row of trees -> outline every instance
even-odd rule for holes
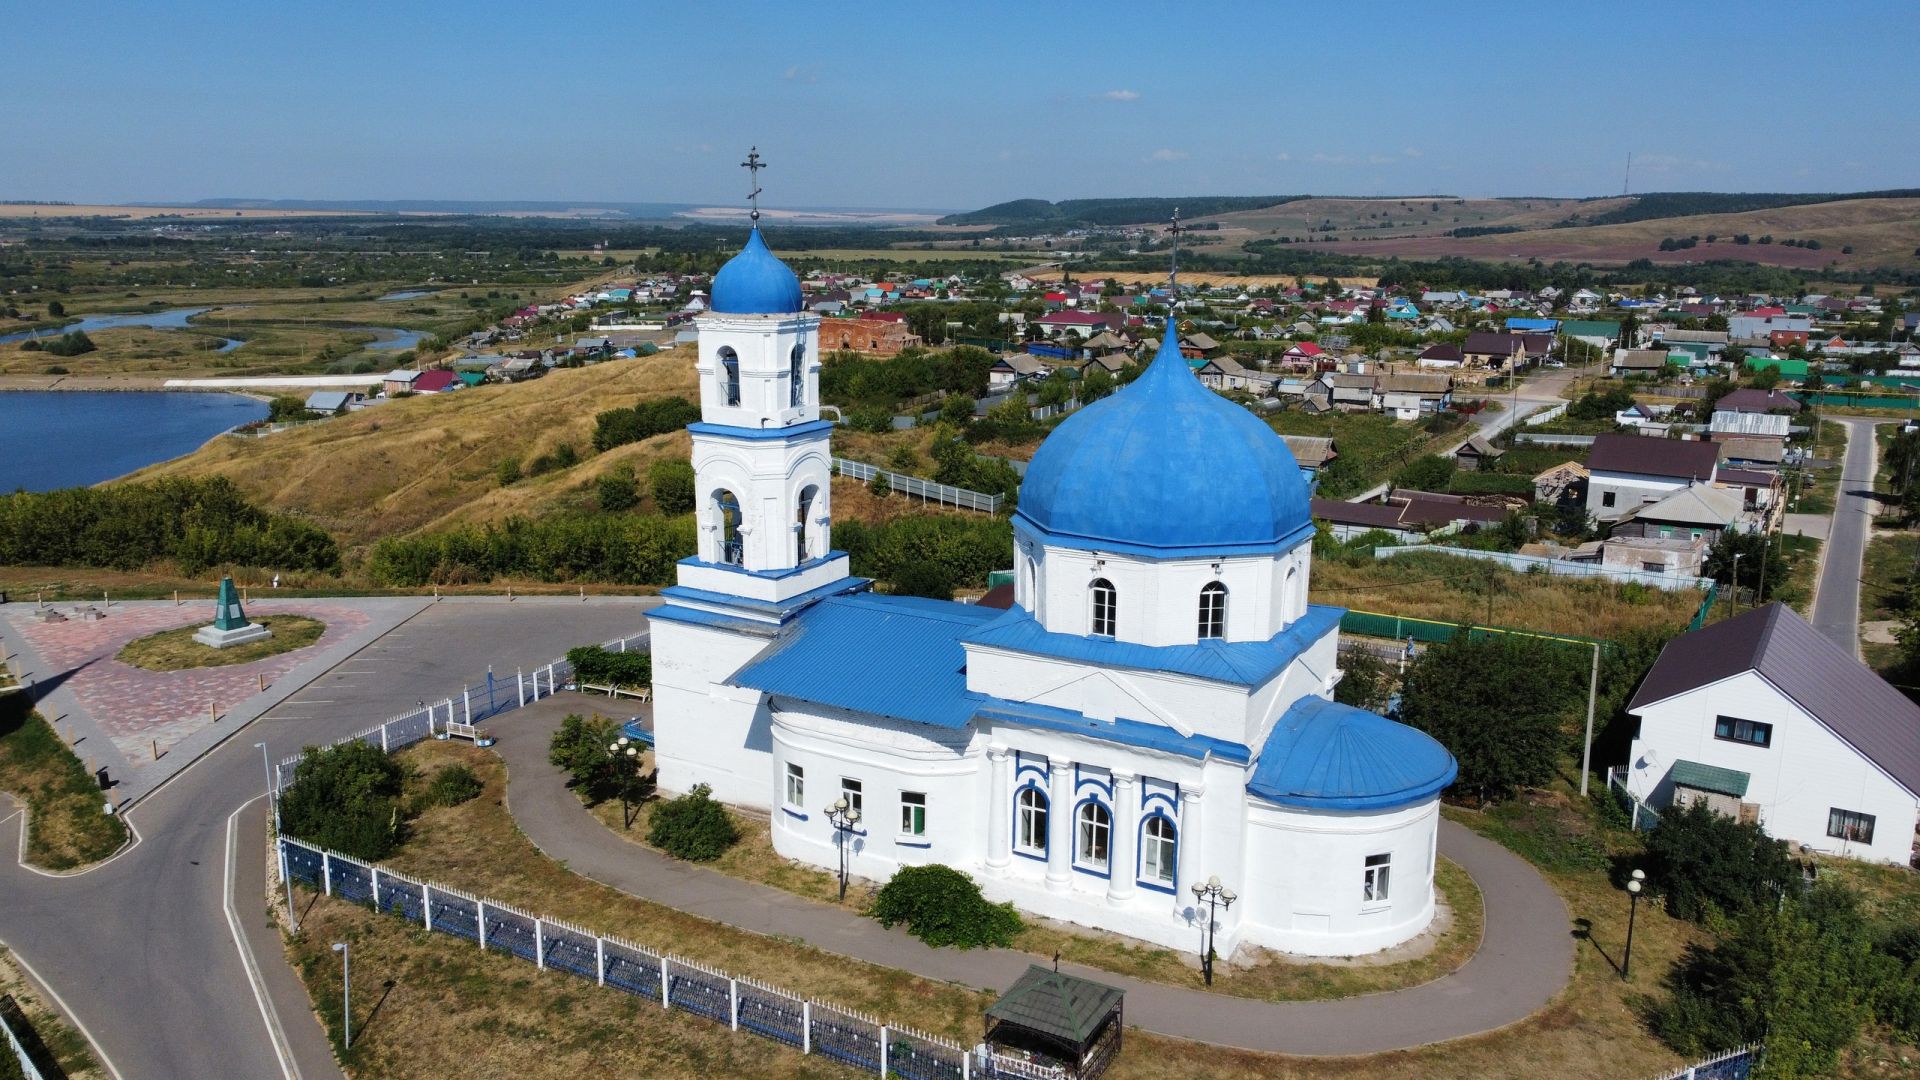
[[[332,538],[319,528],[286,515],[265,511],[248,501],[233,482],[223,477],[173,478],[95,488],[72,488],[40,493],[22,491],[0,497],[0,565],[80,565],[135,570],[161,559],[172,560],[184,574],[197,575],[217,566],[240,565],[286,570],[332,571],[339,567],[339,554]]]
[[[891,357],[880,358],[844,351],[828,352],[820,370],[821,399],[845,405],[865,405],[892,408],[906,401],[931,394],[962,394],[977,398],[988,391],[989,373],[997,358],[985,349],[964,345],[936,352],[910,347]]]
[[[367,562],[369,575],[381,586],[399,587],[484,582],[500,577],[558,581],[588,581],[630,585],[657,585],[671,583],[676,562],[695,553],[695,529],[692,517],[563,513],[535,519],[513,518],[500,525],[460,528],[438,533],[383,539],[374,545]]]
[[[592,440],[594,450],[601,452],[623,445],[681,429],[701,418],[701,408],[683,397],[674,396],[598,413]]]

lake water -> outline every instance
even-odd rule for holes
[[[60,328],[34,331],[22,331],[0,335],[0,344],[8,344],[36,337],[54,337],[73,332],[91,332],[124,327],[140,327],[156,329],[185,329],[190,319],[212,309],[207,307],[195,307],[131,313],[88,316]],[[244,342],[238,339],[224,339],[218,351],[227,352],[241,346]]]
[[[189,392],[85,392],[0,392],[0,493],[22,488],[37,491],[98,483],[191,452],[221,432],[266,417],[267,404],[241,395]]]
[[[407,289],[388,293],[378,298],[379,302],[398,301],[434,295],[434,290],[428,289]]]
[[[347,328],[353,331],[376,334],[376,341],[364,347],[370,350],[389,351],[396,351],[414,348],[421,339],[428,336],[428,332],[389,327],[367,326],[355,326]]]

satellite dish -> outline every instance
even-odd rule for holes
[[[1658,764],[1658,759],[1657,752],[1649,748],[1642,756],[1641,761],[1642,767],[1647,768],[1652,768]]]

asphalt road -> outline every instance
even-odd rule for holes
[[[1878,505],[1872,494],[1877,466],[1875,420],[1860,418],[1831,418],[1846,426],[1848,434],[1832,523],[1823,554],[1811,621],[1815,627],[1858,657],[1860,653],[1859,625],[1860,589],[1864,552]]]
[[[443,696],[482,675],[490,662],[498,673],[551,660],[570,647],[632,633],[642,627],[644,599],[596,598],[589,601],[523,598],[436,604],[322,675],[128,812],[140,840],[117,857],[79,876],[52,877],[0,860],[0,938],[38,972],[124,1080],[299,1077],[305,1080],[340,1077],[327,1044],[264,912],[263,765],[259,741],[275,759],[365,729],[420,699]],[[276,1017],[285,1040],[270,1038],[269,1012]]]

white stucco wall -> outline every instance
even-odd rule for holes
[[[699,336],[697,361],[703,422],[751,428],[780,427],[818,417],[819,317],[810,313],[786,315],[751,315],[707,314],[695,318]],[[720,357],[723,349],[731,349],[739,360],[741,399],[738,406],[727,405]],[[801,407],[792,407],[790,371],[792,349],[804,345],[803,375],[806,385]]]
[[[1589,477],[1586,501],[1586,509],[1597,518],[1608,520],[1617,518],[1642,505],[1658,501],[1675,492],[1686,489],[1691,484],[1687,478],[1667,478],[1602,471],[1595,471]],[[1615,495],[1614,506],[1604,505],[1607,492]]]
[[[1761,822],[1769,834],[1819,851],[1906,865],[1914,842],[1917,799],[1756,672],[1749,671],[1638,710],[1639,732],[1631,747],[1629,783],[1634,793],[1657,808],[1666,806],[1673,792],[1668,772],[1679,759],[1746,772],[1752,777],[1744,801],[1760,806]],[[1836,808],[1876,816],[1873,844],[1851,843],[1827,836],[1830,809]],[[1716,718],[1721,715],[1773,724],[1771,744],[1765,748],[1714,737]]]
[[[769,719],[758,692],[728,687],[723,683],[766,646],[768,639],[657,618],[651,622],[653,666],[654,722],[659,787],[665,792],[682,793],[702,782],[711,785],[715,799],[763,811],[771,806]]]
[[[1414,806],[1376,812],[1341,813],[1276,806],[1255,799],[1249,805],[1240,936],[1247,942],[1310,955],[1359,955],[1398,945],[1425,931],[1434,914],[1433,872],[1439,815],[1437,797]],[[1367,857],[1384,854],[1391,858],[1387,899],[1368,902],[1363,891]]]

